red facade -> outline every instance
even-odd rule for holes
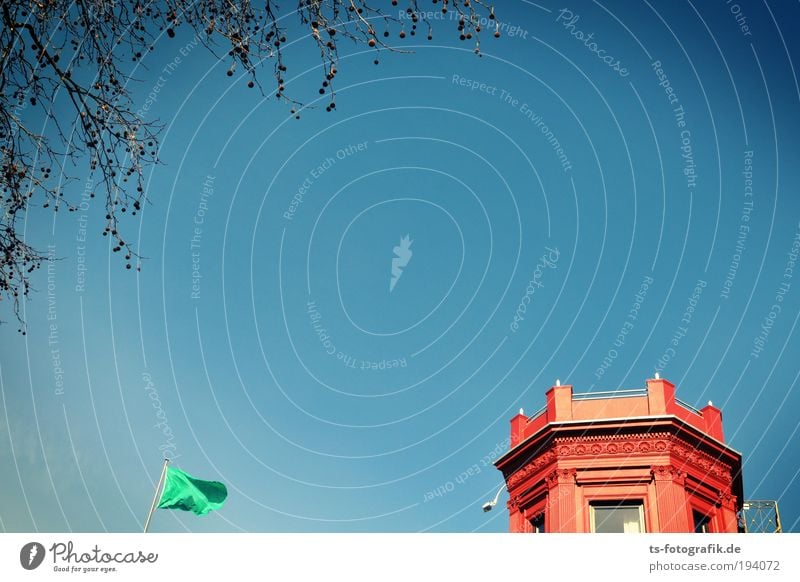
[[[554,386],[546,394],[546,407],[529,418],[521,412],[511,420],[511,449],[495,463],[506,479],[511,532],[739,532],[737,514],[742,505],[741,454],[726,445],[723,437],[721,411],[710,404],[699,411],[675,399],[675,386],[665,379],[648,379],[646,389],[574,394],[571,386]]]

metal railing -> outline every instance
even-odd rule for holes
[[[530,422],[535,418],[546,412],[547,408],[547,406],[546,405],[541,408],[532,414],[527,417],[529,418],[528,422]]]
[[[583,393],[573,393],[572,398],[575,400],[585,400],[604,399],[615,398],[636,397],[647,396],[647,388],[638,388],[636,389],[630,389],[610,391],[587,392]]]
[[[745,533],[781,533],[782,529],[777,501],[771,500],[767,501],[763,500],[749,500],[744,502],[740,514],[740,525]]]
[[[702,416],[702,411],[699,409],[677,398],[675,398],[675,402],[677,403],[684,408],[697,414],[701,416]]]

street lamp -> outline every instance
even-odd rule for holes
[[[492,510],[497,504],[499,500],[500,495],[506,487],[504,483],[498,490],[496,495],[493,500],[487,502],[483,504],[482,508],[484,512],[488,512]]]

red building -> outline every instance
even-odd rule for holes
[[[494,463],[504,476],[509,494],[510,532],[739,532],[737,514],[743,502],[743,487],[741,477],[741,454],[725,444],[720,410],[710,404],[699,411],[675,398],[675,386],[668,381],[657,377],[646,381],[648,387],[641,389],[575,394],[570,386],[555,385],[546,394],[546,407],[529,417],[521,412],[511,420],[511,449]]]

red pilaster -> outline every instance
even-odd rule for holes
[[[552,528],[552,533],[569,533],[577,531],[576,498],[575,492],[576,484],[576,469],[557,469],[546,477],[548,488],[548,507],[550,512]]]
[[[690,513],[686,504],[685,474],[670,465],[652,466],[651,471],[655,482],[656,498],[660,528],[660,532],[691,532],[694,526],[688,522]]]
[[[512,508],[509,504],[509,533],[526,533],[525,524],[525,519],[522,512],[519,507]]]
[[[724,491],[719,494],[719,507],[716,514],[717,523],[716,531],[725,532],[738,532],[738,523],[736,507],[736,497],[732,495],[730,491]]]

